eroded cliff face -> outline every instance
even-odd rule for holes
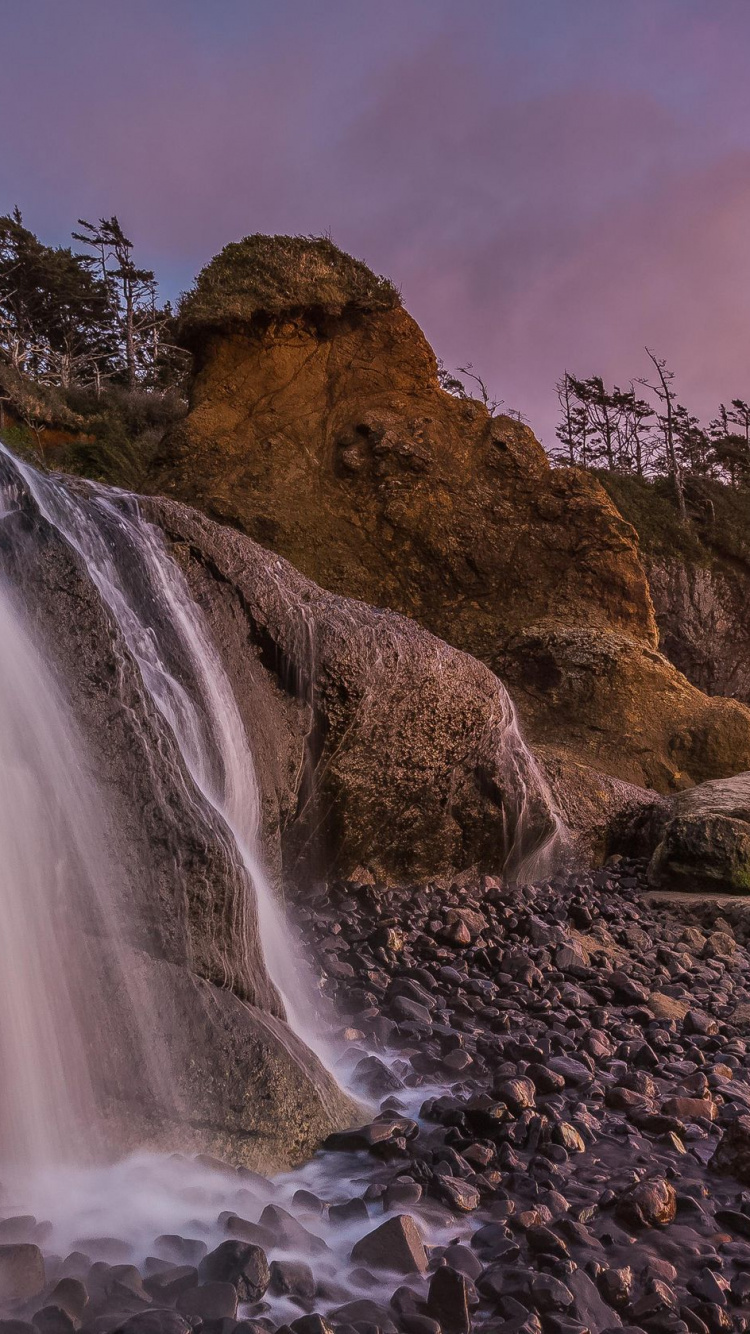
[[[729,696],[744,702],[750,702],[750,569],[715,564],[709,565],[647,554],[644,559],[657,621],[662,651],[689,680],[709,695]]]
[[[442,392],[433,353],[415,322],[397,302],[369,307],[360,300],[314,300],[317,280],[306,273],[302,305],[281,239],[277,262],[272,239],[263,249],[264,293],[273,290],[273,309],[264,309],[260,295],[248,299],[257,246],[230,248],[198,278],[197,297],[186,309],[186,333],[197,358],[190,413],[167,437],[151,483],[153,490],[178,497],[271,547],[324,587],[413,617],[442,638],[478,657],[501,675],[513,694],[529,738],[619,779],[668,791],[746,768],[750,762],[750,713],[738,704],[708,702],[657,650],[658,630],[637,537],[593,476],[576,470],[553,470],[530,429],[507,417],[490,417],[483,405]]]
[[[211,332],[200,346],[188,420],[169,435],[154,487],[185,499],[278,551],[325,588],[415,616],[436,633],[490,661],[500,636],[535,621],[571,621],[614,628],[655,644],[656,629],[633,534],[592,476],[568,470],[553,471],[530,429],[506,417],[491,418],[480,403],[454,398],[439,388],[435,359],[418,326],[403,309],[314,322],[308,313],[226,334]]]

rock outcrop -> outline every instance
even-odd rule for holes
[[[165,439],[151,488],[186,501],[279,552],[325,588],[409,615],[446,641],[480,658],[506,680],[528,736],[615,778],[665,791],[750,767],[750,712],[735,703],[711,705],[657,652],[657,624],[635,534],[591,473],[552,468],[529,428],[441,390],[433,351],[394,293],[326,242],[253,237],[225,251],[202,272],[183,310],[183,336],[196,355],[189,414]]]
[[[651,832],[647,841],[657,843],[649,867],[649,878],[654,887],[699,892],[750,894],[750,773],[743,773],[728,779],[705,783],[679,794],[656,807],[650,817]]]
[[[659,635],[659,648],[692,683],[707,694],[725,696],[750,703],[750,623],[746,612],[750,595],[750,532],[745,491],[711,479],[691,479],[688,491],[688,523],[680,524],[671,489],[663,479],[647,479],[602,473],[601,478],[612,500],[637,530],[642,563],[648,579]]]
[[[731,697],[746,703],[750,702],[750,622],[747,609],[750,602],[750,569],[717,563],[702,565],[688,560],[645,555],[644,561],[658,625],[662,651],[690,681],[707,694]]]
[[[516,875],[542,866],[557,828],[546,783],[520,736],[507,692],[488,669],[403,617],[325,592],[283,561],[240,534],[172,501],[144,501],[145,512],[166,534],[219,647],[252,738],[266,802],[266,847],[277,850],[284,881],[298,883],[316,875],[356,875],[389,881],[451,875],[474,867]]]

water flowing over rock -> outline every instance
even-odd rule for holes
[[[268,821],[281,825],[281,851],[287,876],[297,879],[306,872],[351,874],[359,868],[382,880],[454,873],[476,866],[526,878],[550,866],[561,849],[561,828],[542,774],[518,731],[512,705],[502,684],[481,663],[455,650],[405,618],[329,594],[257,544],[172,501],[144,501],[144,510],[168,535],[226,662],[238,698],[253,712],[260,662],[273,689],[296,703],[297,785],[290,795],[287,778],[260,758],[259,768],[276,800]]]
[[[33,648],[7,610],[2,669],[5,683],[3,741],[27,790],[4,804],[2,833],[8,948],[17,960],[3,977],[10,994],[9,1021],[21,1005],[27,1013],[15,1041],[27,1041],[35,1079],[50,1086],[39,1114],[52,1104],[62,1125],[52,1150],[80,1156],[82,1144],[96,1154],[96,1125],[118,1149],[145,1141],[228,1149],[256,1164],[294,1161],[308,1154],[328,1128],[351,1117],[351,1105],[286,1020],[276,914],[255,847],[259,805],[249,748],[243,773],[218,725],[221,709],[210,693],[231,694],[177,568],[128,500],[93,488],[76,495],[2,453],[4,513],[0,527],[0,562],[8,588],[32,625]],[[88,1081],[98,1110],[95,1122],[79,1105]],[[47,655],[59,687],[53,691],[37,662]],[[6,1100],[29,1094],[27,1084],[6,1081]],[[245,809],[244,832],[230,823],[232,802]],[[33,1122],[39,1104],[9,1112]],[[286,973],[296,977],[294,950],[289,943]],[[30,1142],[17,1158],[40,1157]],[[54,1055],[66,1066],[56,1079]]]
[[[17,929],[18,943],[39,953],[22,971],[26,990],[14,998],[39,1026],[34,1070],[45,1070],[43,1003],[57,1008],[53,1047],[65,1028],[85,1051],[63,1075],[64,1096],[50,1078],[48,1098],[64,1107],[90,1083],[106,1140],[207,1146],[264,1165],[303,1158],[329,1130],[351,1118],[351,1105],[308,1047],[324,1056],[304,969],[265,870],[264,843],[278,889],[333,869],[371,879],[407,874],[452,874],[478,865],[529,876],[559,855],[562,830],[538,767],[521,739],[507,693],[487,669],[402,618],[323,593],[276,556],[172,502],[148,502],[144,516],[133,496],[40,475],[3,450],[0,463],[4,508],[0,528],[0,569],[30,623],[33,644],[6,636],[2,670],[15,672],[2,736],[16,747],[29,717],[49,735],[27,803],[37,823],[47,821],[55,857],[64,849],[78,888],[72,917],[66,882],[43,865],[44,848],[20,799],[5,804],[4,849],[21,838],[35,909]],[[44,907],[52,887],[70,942],[43,940],[56,926]],[[78,971],[88,979],[71,1018],[64,1006]],[[55,688],[24,665],[48,656]],[[9,923],[20,878],[5,881]],[[71,735],[54,741],[62,717]],[[80,768],[94,795],[85,803]],[[47,958],[67,977],[59,986]],[[8,969],[9,1001],[17,976]],[[6,948],[19,952],[9,929]]]

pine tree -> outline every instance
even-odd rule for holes
[[[86,262],[92,270],[98,271],[99,279],[107,288],[111,308],[120,324],[126,379],[129,389],[134,388],[144,367],[156,366],[159,356],[159,333],[165,322],[164,313],[158,308],[156,300],[157,286],[154,271],[136,266],[133,257],[133,244],[125,234],[117,216],[103,218],[95,225],[79,218],[79,225],[84,231],[73,233],[73,238],[88,246],[94,253]]]

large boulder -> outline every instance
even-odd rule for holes
[[[657,628],[636,535],[591,473],[553,468],[529,428],[507,416],[491,416],[482,404],[442,391],[434,353],[391,287],[325,241],[255,236],[227,248],[201,274],[182,311],[182,336],[196,357],[189,414],[167,434],[151,478],[151,489],[182,499],[281,553],[324,588],[410,615],[442,639],[480,658],[508,682],[531,740],[554,745],[558,734],[568,756],[618,779],[667,791],[750,766],[750,710],[721,703],[710,709],[656,650]],[[560,718],[559,676],[571,680],[577,723]]]
[[[650,881],[656,888],[703,892],[750,894],[750,773],[744,772],[729,779],[707,782],[677,795],[658,807],[651,822],[657,841],[649,869]]]
[[[515,876],[546,870],[560,842],[559,824],[543,773],[522,739],[508,694],[498,679],[480,662],[440,641],[411,620],[324,592],[286,562],[242,535],[173,501],[144,501],[145,510],[166,535],[218,644],[253,741],[266,803],[266,845],[280,856],[285,880],[304,883],[315,874],[394,881],[453,875],[473,867]],[[293,764],[278,765],[280,720]],[[262,699],[268,721],[258,718]]]

